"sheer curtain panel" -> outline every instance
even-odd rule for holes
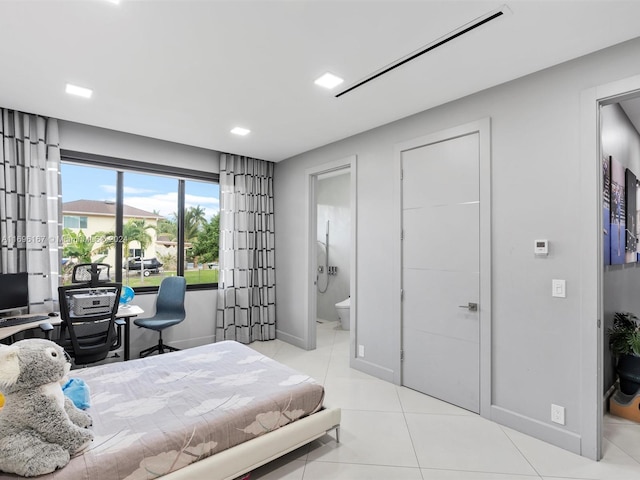
[[[247,344],[253,341],[275,339],[275,269],[273,193],[273,179],[274,163],[230,154],[221,154],[220,165],[220,255],[219,262],[220,274],[218,288],[218,307],[216,321],[216,340],[235,340]]]
[[[57,292],[60,260],[59,256],[60,234],[59,168],[60,162],[58,124],[55,119],[0,108],[1,119],[0,128],[2,147],[0,154],[0,273],[29,272],[29,307],[31,312],[53,311]]]

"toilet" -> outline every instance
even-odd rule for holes
[[[343,330],[350,330],[350,296],[348,298],[340,302],[335,305],[340,322]]]

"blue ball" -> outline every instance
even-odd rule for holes
[[[134,289],[128,286],[122,286],[121,291],[121,293],[119,301],[121,305],[126,305],[132,301],[135,295]]]

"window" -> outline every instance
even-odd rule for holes
[[[185,210],[184,225],[186,273],[187,281],[195,283],[208,283],[212,282],[217,284],[218,280],[219,222],[219,204],[208,201],[207,193],[210,187],[204,182],[186,180],[185,185]],[[216,184],[216,201],[220,195]]]
[[[65,228],[78,229],[87,228],[87,216],[77,216],[65,215],[63,218],[63,227]]]
[[[104,246],[104,241],[100,232],[115,231],[115,204],[113,200],[114,191],[111,187],[115,185],[117,180],[117,172],[110,170],[80,165],[65,165],[61,165],[62,191],[63,238],[62,263],[61,271],[63,284],[70,283],[73,266],[78,263],[103,262],[115,266],[115,254]],[[115,274],[112,267],[110,274]]]
[[[80,262],[103,262],[111,265],[111,278],[140,291],[156,289],[164,276],[179,275],[186,277],[188,288],[214,288],[218,281],[218,226],[219,192],[217,176],[173,168],[81,154],[62,152],[61,177],[65,240],[63,251],[63,262],[67,281],[73,265]],[[81,243],[84,247],[81,253],[76,246]]]

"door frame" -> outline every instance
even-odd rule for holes
[[[479,196],[480,200],[479,249],[480,272],[479,323],[480,362],[479,369],[480,415],[489,419],[491,410],[491,365],[492,283],[491,269],[492,265],[491,250],[491,121],[489,116],[481,119],[399,143],[394,146],[394,199],[397,223],[395,227],[397,232],[394,248],[394,256],[396,260],[392,274],[392,284],[395,288],[393,304],[394,317],[393,340],[397,352],[393,367],[395,384],[402,385],[402,242],[402,153],[405,151],[471,134],[477,133],[479,140]]]
[[[602,457],[602,428],[605,406],[603,362],[604,346],[604,333],[601,326],[604,318],[604,289],[603,285],[604,265],[602,238],[602,178],[600,128],[600,107],[606,105],[619,102],[631,97],[636,97],[640,92],[640,75],[583,90],[581,93],[580,108],[580,198],[582,206],[580,219],[580,278],[581,282],[580,293],[581,356],[580,361],[582,368],[580,380],[580,412],[582,429],[581,436],[581,455],[599,461]]]
[[[306,291],[307,319],[304,330],[304,345],[307,350],[314,350],[316,346],[317,284],[316,286],[317,258],[316,252],[317,244],[317,180],[320,175],[340,170],[348,170],[350,174],[350,210],[351,218],[350,259],[350,293],[351,297],[350,308],[350,359],[355,358],[355,346],[357,331],[357,272],[356,267],[357,247],[357,155],[353,155],[339,159],[306,169],[305,176],[307,180],[306,185],[307,210],[306,221],[306,229],[308,233],[306,245],[306,275],[308,286]]]

